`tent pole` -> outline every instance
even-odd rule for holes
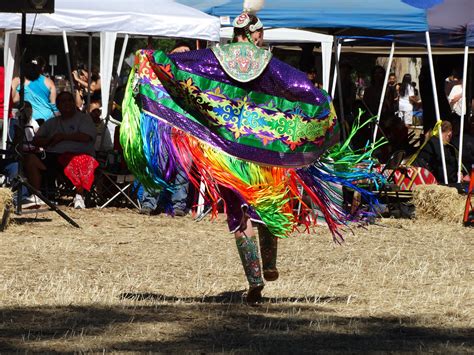
[[[331,64],[332,48],[331,50],[332,45],[332,41],[331,43],[326,42],[322,42],[321,44],[322,60],[322,79],[323,89],[327,91],[329,91],[330,72]]]
[[[331,97],[333,98],[335,94],[336,86],[338,71],[338,65],[342,47],[342,43],[337,39],[334,43],[335,47],[335,64],[333,78],[333,82],[331,88]]]
[[[63,40],[64,48],[66,59],[69,77],[70,82],[71,92],[75,98],[75,91],[74,82],[72,74],[72,70],[70,58],[66,31],[64,31],[62,32],[63,36]]]
[[[341,127],[341,134],[342,132],[341,139],[344,142],[346,138],[345,121],[343,98],[342,85],[340,75],[336,75],[337,82],[338,96],[339,110],[340,115],[338,115],[338,120]],[[341,72],[340,71],[339,63],[339,59],[336,55],[335,65],[336,64],[337,73]]]
[[[430,36],[428,30],[425,33],[426,42],[428,51],[428,57],[429,61],[431,78],[433,94],[434,98],[435,110],[436,118],[438,122],[441,121],[439,106],[437,90],[437,86],[435,77],[433,60]],[[442,136],[442,132],[440,125],[438,130],[439,136],[440,147],[442,162],[443,171],[444,179],[444,183],[448,185],[448,180],[444,147]]]
[[[123,43],[121,52],[117,68],[116,74],[117,78],[119,78],[124,60],[126,49],[128,44],[129,36],[127,33],[124,38],[124,42]],[[112,101],[114,98],[115,97],[112,97]]]
[[[464,129],[464,124],[466,112],[466,98],[467,76],[468,62],[469,52],[469,48],[466,44],[464,53],[463,74],[462,90],[461,107],[462,107],[461,112],[460,128],[459,137],[459,146],[458,167],[457,182],[460,183],[462,178],[462,172],[461,174],[462,166],[463,139]]]
[[[116,80],[112,74],[113,70],[113,66],[115,47],[117,32],[102,32],[100,35],[100,50],[101,66],[100,73],[101,71],[102,95],[102,109],[101,118],[104,122],[104,126],[101,133],[101,137],[99,151],[102,151],[104,147],[104,141],[105,133],[108,128],[110,114],[112,106],[112,98],[115,94]],[[111,87],[112,89],[112,95],[111,92]]]
[[[382,112],[383,106],[385,100],[385,96],[388,83],[388,79],[390,74],[395,48],[395,43],[393,40],[392,43],[388,62],[384,80],[384,84],[382,90],[378,109],[376,118],[376,122],[374,130],[373,140],[373,144],[375,144],[379,125]]]
[[[86,111],[88,114],[90,110],[91,98],[91,87],[92,79],[91,81],[92,69],[91,71],[92,65],[92,33],[89,33],[88,36],[88,79],[87,100],[87,104]]]
[[[11,86],[13,75],[15,57],[17,38],[17,33],[11,32],[5,32],[4,49],[4,69],[5,67],[4,75],[4,103],[3,120],[2,143],[2,149],[6,150],[6,144],[8,140],[9,126],[9,105],[11,94]]]

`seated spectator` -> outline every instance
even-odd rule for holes
[[[32,117],[40,124],[56,115],[58,111],[56,105],[56,90],[54,82],[50,79],[41,74],[41,67],[32,62],[25,65],[24,75],[25,73],[24,100],[31,103],[33,111]],[[18,77],[13,79],[12,83],[13,95],[13,102],[18,103],[20,100],[20,78]]]
[[[416,166],[423,167],[431,171],[439,183],[445,183],[444,177],[441,152],[440,147],[440,140],[437,136],[432,136],[420,152],[414,164]],[[451,123],[447,121],[443,121],[441,126],[442,136],[441,138],[443,143],[447,174],[448,179],[448,183],[457,183],[457,168],[458,164],[456,156],[456,150],[453,145],[450,144],[452,137],[453,131]]]
[[[23,156],[23,172],[28,181],[30,181],[30,170],[32,166],[36,166],[40,161],[38,157],[34,154],[38,151],[37,147],[33,145],[33,138],[39,127],[38,123],[32,118],[32,107],[30,103],[26,101],[22,112],[18,110],[18,115],[10,121],[10,128],[13,146],[12,152],[12,156],[2,161],[2,170],[9,179],[11,181],[18,176],[18,160]],[[21,193],[21,197],[22,208],[31,208],[45,204],[42,200],[34,194],[30,194],[26,187],[22,185]],[[22,142],[22,150],[19,149],[20,141]],[[16,202],[16,197],[14,201]]]
[[[94,181],[94,172],[98,165],[97,161],[94,159],[95,153],[94,147],[96,136],[96,129],[94,124],[89,116],[78,111],[76,107],[73,95],[68,92],[62,92],[57,99],[57,106],[61,115],[46,122],[39,129],[33,141],[36,146],[43,147],[46,151],[46,157],[43,161],[44,167],[48,173],[55,173],[63,169],[65,174],[76,188],[76,195],[74,199],[74,208],[85,208],[83,196],[84,190],[89,191]]]

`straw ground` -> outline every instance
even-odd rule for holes
[[[474,352],[474,230],[455,224],[384,219],[366,228],[357,228],[346,233],[346,242],[341,246],[334,244],[324,227],[318,228],[313,235],[299,235],[280,242],[279,259],[281,278],[264,289],[264,303],[257,307],[246,306],[242,300],[246,283],[232,237],[228,234],[224,220],[194,222],[191,217],[173,218],[166,216],[145,217],[127,209],[67,211],[83,228],[75,229],[53,213],[39,216],[37,221],[18,219],[0,236],[0,352],[87,352],[91,351],[136,352],[152,351],[167,352],[330,352]]]

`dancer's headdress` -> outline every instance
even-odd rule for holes
[[[263,24],[260,19],[254,14],[262,8],[264,4],[264,0],[245,0],[243,6],[243,12],[239,16],[235,18],[232,24],[234,28],[234,33],[236,29],[242,29],[250,41],[250,34],[263,28]],[[256,23],[254,19],[252,22],[252,18],[257,20]]]

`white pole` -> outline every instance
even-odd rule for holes
[[[102,105],[101,118],[104,122],[104,126],[101,133],[100,140],[99,151],[103,151],[105,142],[104,138],[107,130],[109,129],[109,117],[111,105],[110,102],[110,92],[112,81],[113,64],[114,58],[115,45],[117,36],[117,32],[100,32],[100,66],[101,88],[101,95]],[[110,127],[110,132],[112,138],[115,132],[115,128]]]
[[[120,56],[116,73],[118,79],[120,76],[121,71],[124,59],[127,46],[128,42],[129,36],[127,33],[124,38],[124,42],[123,43],[121,52]]]
[[[111,83],[112,79],[113,65],[114,53],[115,45],[117,34],[116,32],[100,32],[100,66],[101,88],[102,109],[101,118],[107,118],[108,116]]]
[[[63,42],[66,59],[69,77],[71,88],[71,92],[74,96],[75,98],[75,93],[74,82],[72,74],[72,69],[70,60],[68,43],[66,31],[63,31]]]
[[[337,64],[339,63],[340,55],[342,47],[342,44],[343,43],[339,42],[337,48],[337,59],[335,62],[334,74],[333,79],[333,83],[331,89],[331,97],[334,98],[336,88],[337,84],[337,74],[338,76],[337,69]]]
[[[206,186],[202,177],[201,179],[199,192],[198,201],[197,212],[197,216],[201,215],[204,211],[205,196]]]
[[[331,63],[332,51],[333,42],[329,42],[322,42],[321,44],[322,60],[322,79],[323,89],[327,91],[329,90],[330,74]]]
[[[88,36],[88,69],[87,67],[88,73],[88,80],[87,97],[86,112],[90,113],[91,97],[91,88],[92,78],[91,80],[92,74],[92,42],[93,38],[92,37],[92,33],[89,33]],[[102,99],[104,95],[103,86],[103,81],[101,78],[101,85],[102,89],[101,93]],[[102,46],[101,44],[101,48],[102,50]]]
[[[11,93],[11,85],[13,77],[14,66],[16,46],[17,40],[17,32],[5,32],[4,51],[4,104],[3,121],[2,144],[2,149],[6,149],[9,131],[9,108]]]
[[[465,45],[464,57],[463,76],[462,89],[461,108],[462,106],[460,125],[459,151],[458,164],[458,173],[457,175],[459,184],[461,181],[462,175],[461,171],[462,165],[463,139],[464,129],[464,122],[466,111],[466,93],[467,73],[468,65],[469,47]]]
[[[375,144],[379,124],[384,102],[387,87],[388,83],[388,79],[390,74],[395,48],[395,43],[393,40],[392,44],[388,62],[384,80],[384,84],[383,86],[376,118],[376,123],[374,131],[373,140],[373,144]]]
[[[428,31],[426,31],[425,34],[428,52],[428,57],[429,61],[431,78],[433,94],[434,98],[435,110],[436,118],[438,122],[441,121],[437,91],[434,69],[431,44],[430,40],[430,36]],[[442,163],[444,179],[444,183],[448,185],[448,180],[447,173],[445,156],[444,147],[442,137],[442,133],[441,126],[439,126],[439,138],[441,155],[442,159]]]

